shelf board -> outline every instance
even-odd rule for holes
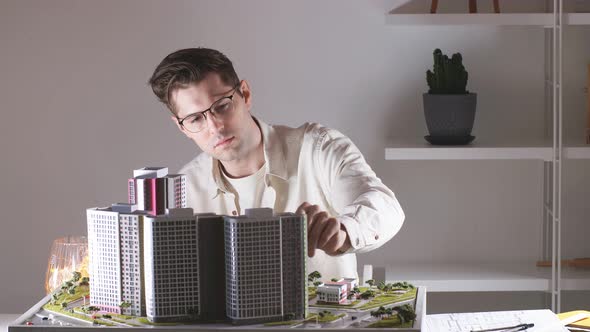
[[[535,262],[526,262],[524,263],[487,264],[445,264],[441,263],[423,264],[400,264],[386,268],[386,282],[391,283],[399,281],[407,281],[417,286],[426,286],[429,292],[468,292],[491,291],[549,291],[551,283],[551,268],[534,266]],[[590,290],[590,269],[576,268],[562,268],[561,290]]]
[[[392,138],[389,145],[385,150],[385,160],[392,160],[510,160],[538,160],[551,161],[553,153],[551,142],[545,139],[522,141],[520,138],[513,141],[497,142],[476,138],[471,144],[458,146],[450,146],[432,145],[420,137],[412,138]],[[563,144],[564,159],[590,159],[590,145],[586,145],[581,142],[569,142]]]
[[[386,23],[389,25],[460,25],[508,26],[538,26],[551,27],[553,24],[553,13],[548,13],[475,13],[471,14],[465,13],[442,13],[432,14],[428,13],[416,14],[402,14],[389,12],[386,16]],[[590,25],[590,13],[563,13],[563,23],[566,25]]]

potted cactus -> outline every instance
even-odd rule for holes
[[[429,135],[424,138],[432,144],[443,145],[460,145],[470,143],[474,138],[471,134],[475,117],[477,95],[466,90],[468,74],[462,63],[462,57],[460,53],[453,54],[450,60],[440,49],[436,49],[433,54],[434,58],[434,71],[428,70],[426,74],[429,91],[423,94],[424,112]]]

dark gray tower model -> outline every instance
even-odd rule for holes
[[[233,324],[252,324],[273,321],[300,319],[305,318],[307,310],[307,297],[305,257],[307,251],[306,234],[306,222],[303,216],[292,214],[273,215],[272,209],[246,210],[246,215],[234,217],[225,216],[225,247],[226,279],[226,315]]]
[[[199,237],[196,219],[190,208],[168,210],[170,214],[158,216],[144,216],[144,252],[146,311],[148,319],[153,322],[171,322],[197,319],[200,313],[199,275],[198,248],[197,244]]]
[[[283,258],[282,270],[283,288],[283,298],[287,299],[283,304],[285,314],[283,316],[285,320],[298,319],[304,319],[307,315],[308,298],[307,285],[307,274],[305,260],[307,253],[307,240],[306,219],[302,216],[292,214],[280,216],[281,220],[282,254]]]
[[[200,320],[204,322],[208,322],[225,321],[226,319],[225,272],[225,263],[223,253],[225,249],[224,242],[224,227],[223,216],[212,214],[196,214],[199,236],[198,245],[199,259],[200,301],[201,305]]]

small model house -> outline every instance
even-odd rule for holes
[[[322,302],[340,304],[345,302],[348,294],[347,285],[346,283],[338,282],[329,282],[331,283],[326,283],[318,287],[316,291],[318,301]]]
[[[356,278],[343,278],[335,282],[328,282],[321,285],[317,288],[316,292],[318,299],[320,302],[341,304],[346,302],[348,295],[354,288],[358,286]]]

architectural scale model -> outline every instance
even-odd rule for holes
[[[220,216],[213,214],[195,214],[187,205],[184,175],[169,175],[166,168],[153,167],[135,170],[133,178],[128,181],[129,203],[118,203],[106,208],[92,208],[87,210],[88,241],[90,262],[90,304],[107,312],[146,317],[152,322],[199,321],[203,322],[228,321],[234,324],[251,324],[272,321],[303,319],[307,316],[308,293],[305,264],[306,242],[306,222],[304,217],[296,214],[275,214],[268,208],[246,210],[244,216]]]
[[[243,216],[222,216],[210,213],[194,214],[193,210],[186,207],[186,180],[183,174],[168,174],[167,168],[147,167],[133,171],[133,178],[128,180],[128,202],[113,204],[109,207],[87,209],[88,255],[88,275],[77,272],[54,293],[49,294],[9,328],[9,332],[28,331],[28,325],[82,327],[95,326],[115,332],[119,327],[157,328],[161,325],[191,324],[191,328],[209,330],[212,323],[222,326],[249,324],[248,329],[329,328],[335,331],[364,328],[386,328],[402,332],[419,332],[425,313],[425,290],[403,282],[390,283],[372,280],[372,266],[364,266],[362,283],[345,276],[322,276],[318,271],[306,272],[307,234],[305,217],[291,213],[277,214],[267,208],[246,210]]]

